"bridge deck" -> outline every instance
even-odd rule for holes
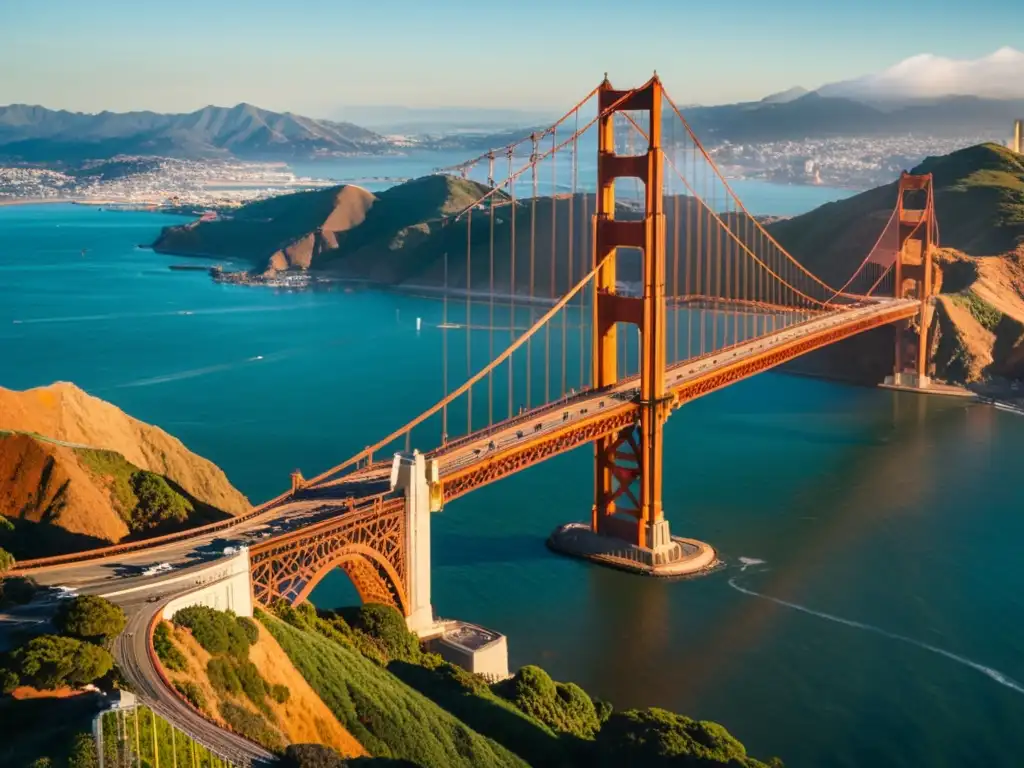
[[[639,376],[633,376],[604,391],[588,390],[499,423],[429,452],[428,456],[438,461],[446,501],[535,463],[636,423],[638,408]],[[854,308],[842,308],[738,345],[674,364],[666,371],[667,387],[673,398],[674,407],[822,347],[870,329],[915,316],[920,306],[916,299],[879,300]],[[391,465],[382,461],[317,487],[325,491],[347,483],[385,477]]]

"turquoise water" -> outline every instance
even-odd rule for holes
[[[719,548],[729,567],[700,581],[665,583],[609,571],[549,554],[543,538],[559,523],[588,516],[591,474],[589,451],[576,451],[454,502],[433,518],[434,602],[438,615],[473,620],[508,634],[512,664],[538,663],[621,707],[659,705],[724,723],[757,755],[780,754],[789,766],[1013,766],[1024,751],[1024,640],[1024,582],[1018,560],[1024,529],[1017,474],[1024,445],[1024,419],[985,408],[765,373],[677,411],[667,427],[666,508],[675,533],[707,539]],[[134,248],[174,220],[161,214],[112,212],[72,206],[0,207],[0,386],[23,388],[66,379],[181,438],[188,447],[214,460],[253,501],[277,495],[295,466],[309,475],[350,455],[434,401],[440,392],[440,302],[375,292],[290,293],[214,284],[203,273],[167,271],[178,260]],[[327,606],[352,594],[342,576],[324,581],[313,599]]]

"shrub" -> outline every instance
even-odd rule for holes
[[[706,721],[699,721],[658,708],[613,713],[597,735],[594,752],[596,764],[602,766],[642,765],[654,768],[693,765],[707,766],[722,765],[738,768],[764,768],[765,764],[747,756],[744,746],[721,725]],[[776,759],[770,765],[782,766]]]
[[[14,672],[8,669],[0,669],[0,693],[5,695],[10,693],[20,685],[20,680],[18,675]]]
[[[152,529],[169,522],[184,522],[193,510],[192,505],[169,486],[164,478],[148,471],[141,470],[134,473],[131,478],[131,488],[139,501],[131,513],[130,526],[136,531]]]
[[[205,696],[201,688],[195,683],[191,681],[179,681],[174,684],[176,689],[181,693],[183,697],[199,710],[204,710],[206,706],[206,701]]]
[[[525,766],[524,762],[505,748],[466,726],[450,713],[353,650],[311,631],[297,628],[266,616],[263,622],[298,670],[340,721],[371,754],[381,757],[405,758],[423,766],[444,766],[448,768],[488,768],[500,766]]]
[[[593,738],[602,725],[593,702],[583,689],[572,683],[555,683],[546,672],[538,667],[530,665],[519,670],[513,678],[496,686],[495,691],[509,700],[524,713],[536,718],[553,729],[585,739]]]
[[[89,733],[77,733],[72,742],[71,751],[68,760],[68,768],[97,768],[98,764],[96,744],[94,739]]]
[[[226,723],[236,732],[274,751],[281,751],[285,747],[279,733],[271,729],[263,717],[231,702],[225,702],[220,705],[220,712]]]
[[[15,670],[23,681],[40,689],[54,689],[65,685],[78,686],[93,682],[107,674],[113,666],[113,658],[106,650],[98,646],[72,638],[52,635],[35,637],[12,654]]]
[[[153,638],[154,649],[159,659],[166,668],[175,671],[185,671],[187,667],[187,661],[185,656],[175,644],[168,624],[161,622],[155,627]]]
[[[285,750],[284,755],[280,762],[280,768],[345,768],[347,763],[333,748],[324,745],[312,743],[308,744],[291,744]]]
[[[290,697],[290,691],[288,687],[282,684],[274,684],[270,689],[270,697],[276,702],[280,704],[286,703]]]
[[[419,639],[408,628],[403,617],[394,607],[381,604],[369,603],[347,611],[343,617],[353,629],[366,634],[378,641],[388,660],[417,661],[421,653]]]
[[[238,617],[236,620],[246,636],[250,645],[255,645],[259,639],[259,630],[257,625],[253,619],[246,617]]]
[[[20,576],[6,577],[0,581],[0,604],[16,604],[21,605],[26,604],[32,600],[37,590],[36,584],[30,579]]]
[[[0,577],[15,566],[15,559],[13,555],[0,547]]]
[[[247,659],[249,644],[248,637],[233,615],[215,610],[206,606],[189,606],[176,612],[172,619],[175,624],[189,629],[199,644],[212,655],[228,654],[239,659]]]
[[[223,693],[238,694],[242,692],[242,685],[231,661],[225,658],[215,657],[209,660],[207,667],[208,679],[216,691]]]
[[[127,621],[124,611],[120,607],[101,597],[93,595],[80,595],[65,603],[56,617],[56,624],[63,634],[88,640],[103,642],[121,633],[125,628]]]
[[[242,662],[237,662],[234,670],[241,685],[242,690],[248,699],[259,707],[265,706],[265,699],[267,692],[267,686],[254,663],[247,660]]]

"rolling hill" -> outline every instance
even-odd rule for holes
[[[975,382],[991,377],[1024,378],[1024,158],[999,145],[982,144],[939,157],[929,157],[911,172],[933,174],[936,212],[940,228],[940,249],[936,257],[941,279],[941,294],[937,297],[939,325],[935,361],[935,375],[954,382]],[[771,225],[770,230],[786,248],[810,270],[832,284],[842,284],[871,247],[890,215],[897,195],[895,182]],[[873,383],[892,370],[892,331],[881,328],[801,359],[800,369]]]

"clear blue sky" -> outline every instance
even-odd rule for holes
[[[879,70],[919,52],[974,59],[1007,44],[1022,47],[1024,0],[945,0],[937,3],[882,0],[616,0],[515,0],[505,3],[456,0],[177,0],[0,0],[0,104],[19,102],[86,111],[144,109],[185,112],[210,103],[230,105],[244,100],[267,108],[323,116],[335,115],[343,105],[395,104],[557,109],[570,106],[608,71],[613,83],[625,86],[642,82],[656,68],[677,102],[710,104],[752,99],[799,84],[809,88]]]

